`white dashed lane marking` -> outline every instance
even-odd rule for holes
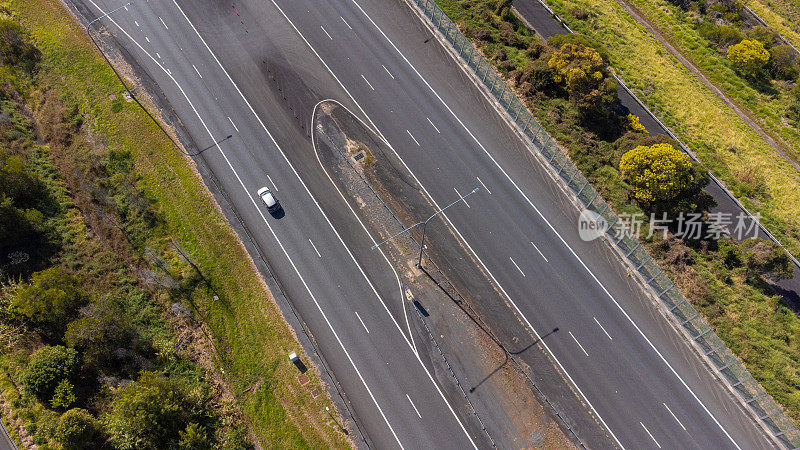
[[[587,357],[589,356],[585,349],[584,348],[577,339],[572,333],[570,330],[569,332],[568,332],[573,339],[583,352]]]

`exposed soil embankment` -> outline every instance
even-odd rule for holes
[[[532,336],[527,331],[441,218],[433,218],[427,227],[422,271],[416,267],[422,227],[394,239],[381,247],[400,278],[404,293],[404,303],[398,313],[414,340],[414,344],[421,357],[433,371],[452,404],[467,402],[471,417],[465,418],[466,426],[486,430],[482,439],[499,447],[537,447],[554,448],[573,447],[576,441],[545,398],[534,390],[530,381],[547,379],[548,384],[559,384],[562,388],[548,392],[548,399],[559,408],[559,404],[566,401],[576,403],[576,398]],[[374,239],[379,241],[399,233],[404,227],[427,219],[436,211],[412,177],[383,141],[344,108],[333,102],[325,102],[317,107],[313,128],[315,147],[320,163]],[[536,352],[539,356],[536,371],[514,358],[526,352]],[[599,427],[595,430],[576,430],[579,436],[595,438],[604,433]],[[566,420],[571,426],[593,420],[584,408],[585,417]]]

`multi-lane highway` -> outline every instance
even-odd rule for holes
[[[770,448],[771,442],[668,323],[602,241],[584,242],[577,236],[577,211],[513,133],[403,2],[343,0],[249,0],[233,2],[166,0],[139,0],[101,21],[133,59],[158,85],[199,149],[232,133],[234,137],[198,155],[211,170],[253,235],[282,286],[312,332],[353,406],[360,430],[376,445],[437,448],[485,447],[487,442],[468,409],[444,395],[442,382],[418,355],[402,319],[405,305],[394,270],[379,252],[369,251],[373,243],[317,164],[308,134],[313,106],[328,97],[340,101],[375,127],[432,200],[440,205],[480,184],[484,189],[470,199],[470,206],[448,209],[447,220],[532,335],[559,327],[543,344],[588,410],[608,430],[610,441],[586,443],[591,446],[617,445],[629,448]],[[271,187],[286,208],[285,217],[271,217],[254,193],[262,186]],[[118,0],[79,0],[88,17],[97,17],[123,4]]]

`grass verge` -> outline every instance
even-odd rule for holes
[[[30,32],[42,53],[41,82],[57,90],[64,100],[77,106],[94,135],[109,147],[123,148],[132,151],[135,170],[139,176],[138,186],[147,198],[154,202],[163,221],[163,235],[175,239],[190,255],[213,289],[193,291],[194,306],[210,330],[219,359],[218,368],[225,368],[225,380],[245,413],[256,436],[264,445],[291,448],[347,447],[350,443],[325,412],[325,406],[332,406],[326,394],[312,399],[309,386],[321,387],[318,377],[310,371],[312,382],[304,387],[299,386],[296,370],[285,355],[300,349],[299,345],[234,232],[218,209],[214,200],[192,168],[144,112],[133,103],[114,101],[122,94],[123,88],[85,34],[57,0],[12,0],[9,7]],[[214,302],[209,291],[216,293],[221,298]]]
[[[567,21],[571,28],[604,44],[609,50],[611,64],[629,86],[698,156],[707,168],[720,178],[748,208],[761,214],[765,224],[795,255],[800,252],[800,176],[770,145],[765,142],[712,92],[695,78],[693,74],[665,50],[656,38],[640,25],[617,3],[598,0],[577,1],[569,0],[552,0],[547,3]],[[590,14],[583,20],[573,19],[571,12],[577,9],[587,10]]]

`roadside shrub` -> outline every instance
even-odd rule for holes
[[[786,114],[787,118],[788,118],[796,123],[800,122],[800,84],[798,84],[790,90],[788,96],[788,105],[786,109]]]
[[[769,49],[777,42],[778,38],[778,33],[771,28],[766,26],[759,25],[750,29],[746,32],[746,35],[749,40],[753,40],[758,41],[762,43],[765,49]]]
[[[192,413],[196,408],[188,399],[177,383],[152,372],[144,371],[137,381],[121,389],[115,396],[110,408],[110,412],[104,418],[105,427],[110,436],[111,443],[117,448],[122,450],[168,448],[177,444],[181,437],[180,432],[185,431],[192,421]]]
[[[754,76],[760,73],[770,58],[770,54],[759,41],[744,39],[740,43],[730,46],[727,50],[727,56],[729,61],[741,72],[747,76]]]
[[[77,315],[77,309],[88,302],[88,295],[77,287],[75,279],[57,266],[46,270],[34,273],[30,282],[20,287],[12,299],[11,304],[11,311],[31,325],[39,328],[44,334],[52,339],[59,339],[63,333],[67,322]]]
[[[77,353],[74,349],[70,349],[62,346],[45,346],[36,351],[22,374],[22,383],[26,394],[33,396],[46,403],[52,399],[56,389],[63,380],[69,380],[73,375],[77,367]]]
[[[706,22],[708,21],[700,23],[697,27],[697,31],[701,36],[717,46],[721,49],[724,49],[733,44],[740,42],[744,37],[738,27],[736,27],[725,25],[719,25],[713,22]]]
[[[701,171],[685,152],[675,149],[671,144],[663,143],[650,146],[639,146],[625,153],[620,160],[620,168],[622,179],[628,183],[635,199],[641,203],[658,206],[658,209],[666,210],[670,206],[674,206],[697,195],[702,189],[704,178]]]
[[[68,408],[76,401],[76,397],[73,391],[73,385],[68,379],[62,379],[60,383],[55,388],[53,397],[51,399],[50,404],[54,409],[63,410]]]
[[[185,429],[179,433],[180,438],[178,446],[181,450],[204,450],[212,447],[212,443],[208,436],[207,430],[203,426],[196,423],[190,423]]]
[[[640,118],[636,115],[629,113],[625,119],[625,126],[627,130],[632,132],[639,133],[645,133],[647,132],[644,126],[640,122]]]
[[[608,105],[616,99],[616,84],[613,79],[607,76],[605,63],[600,54],[593,48],[571,43],[565,43],[551,57],[548,64],[554,71],[554,80],[564,85],[572,101],[583,111],[591,111]]]
[[[561,48],[565,44],[575,44],[584,47],[588,47],[594,49],[599,54],[603,61],[603,63],[607,65],[610,57],[609,51],[600,43],[584,35],[575,33],[569,33],[571,34],[556,35],[549,38],[548,43],[553,47],[557,49]]]
[[[769,69],[772,76],[777,79],[781,79],[789,81],[795,80],[800,74],[800,70],[797,64],[797,54],[792,48],[787,45],[780,45],[773,47],[770,51],[771,56],[769,63]]]
[[[744,262],[747,269],[748,276],[756,275],[773,282],[783,279],[791,278],[793,274],[793,267],[788,256],[782,248],[776,243],[770,240],[758,238],[748,238],[742,242],[742,250]]]
[[[94,447],[95,441],[99,433],[99,428],[96,420],[86,409],[74,408],[65,412],[59,417],[55,432],[55,438],[62,446],[66,450],[75,450]]]
[[[25,31],[19,24],[9,19],[0,19],[0,61],[4,64],[19,67],[29,72],[34,71],[41,58],[41,52],[32,44],[31,44]]]

